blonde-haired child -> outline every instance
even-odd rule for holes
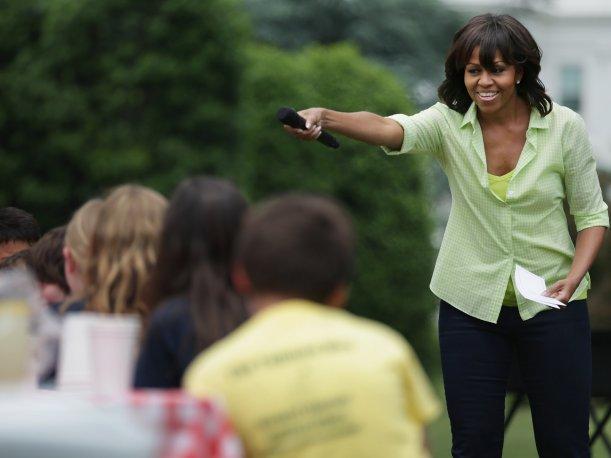
[[[163,196],[155,191],[139,185],[128,184],[115,188],[101,205],[92,238],[90,256],[86,272],[85,285],[88,299],[87,310],[106,313],[146,315],[147,309],[143,300],[143,292],[151,270],[156,261],[158,240],[167,202]]]
[[[91,241],[103,200],[99,198],[95,198],[88,201],[75,212],[66,229],[63,252],[65,277],[71,291],[70,301],[82,300],[84,295],[84,277],[88,259],[90,255]]]

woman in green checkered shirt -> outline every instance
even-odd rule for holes
[[[590,332],[586,301],[590,280],[587,272],[600,249],[609,220],[607,207],[602,198],[591,147],[582,118],[568,108],[553,103],[539,79],[541,52],[528,30],[510,15],[477,15],[456,33],[446,61],[446,78],[439,88],[440,102],[418,114],[384,117],[368,112],[344,113],[316,107],[299,112],[306,120],[307,131],[284,127],[293,136],[306,140],[316,139],[323,128],[371,144],[381,146],[389,154],[424,153],[433,155],[446,173],[452,194],[452,208],[430,286],[432,291],[441,299],[439,331],[446,400],[452,428],[454,457],[501,457],[503,441],[504,400],[512,358],[517,357],[524,388],[529,397],[538,452],[541,457],[588,457],[588,422],[591,375]],[[550,286],[545,294],[567,305],[557,311],[519,295],[513,283],[517,264],[542,277]],[[566,198],[578,232],[575,246],[571,240],[563,207]]]

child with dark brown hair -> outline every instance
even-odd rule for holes
[[[325,198],[293,195],[278,198],[256,206],[245,222],[237,246],[234,282],[238,291],[245,295],[254,316],[232,333],[199,356],[189,368],[184,379],[185,389],[196,396],[220,395],[224,398],[250,458],[261,458],[274,456],[319,458],[336,457],[424,458],[429,456],[424,443],[424,426],[438,414],[439,405],[413,350],[398,333],[379,323],[352,315],[343,309],[347,299],[354,263],[355,235],[349,218],[337,204]]]
[[[0,260],[13,254],[28,248],[36,242],[40,237],[40,229],[38,223],[34,217],[26,211],[13,207],[0,208]]]
[[[62,303],[70,292],[64,272],[64,266],[63,251],[66,226],[62,226],[53,229],[44,234],[42,238],[31,247],[27,256],[27,260],[39,283],[42,296],[48,304],[54,307]]]

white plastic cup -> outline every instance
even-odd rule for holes
[[[105,397],[110,397],[123,394],[131,388],[132,384],[137,353],[140,325],[140,319],[136,316],[124,316],[109,315],[99,317],[90,324],[90,344],[94,394]]]
[[[68,313],[63,322],[57,376],[57,385],[59,390],[73,392],[90,392],[93,388],[93,377],[91,342],[91,326],[98,318],[98,314],[88,312]]]

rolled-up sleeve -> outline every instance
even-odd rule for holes
[[[429,108],[411,116],[400,114],[396,114],[388,117],[401,125],[404,134],[402,146],[399,150],[391,150],[386,147],[381,147],[387,155],[395,155],[409,153],[420,153],[431,154],[440,159],[442,150],[442,128],[444,117],[437,103]]]
[[[607,206],[603,200],[591,144],[589,140],[584,121],[577,114],[567,127],[565,139],[564,160],[565,174],[564,178],[570,213],[574,217],[577,231],[596,226],[609,227],[609,216]]]

